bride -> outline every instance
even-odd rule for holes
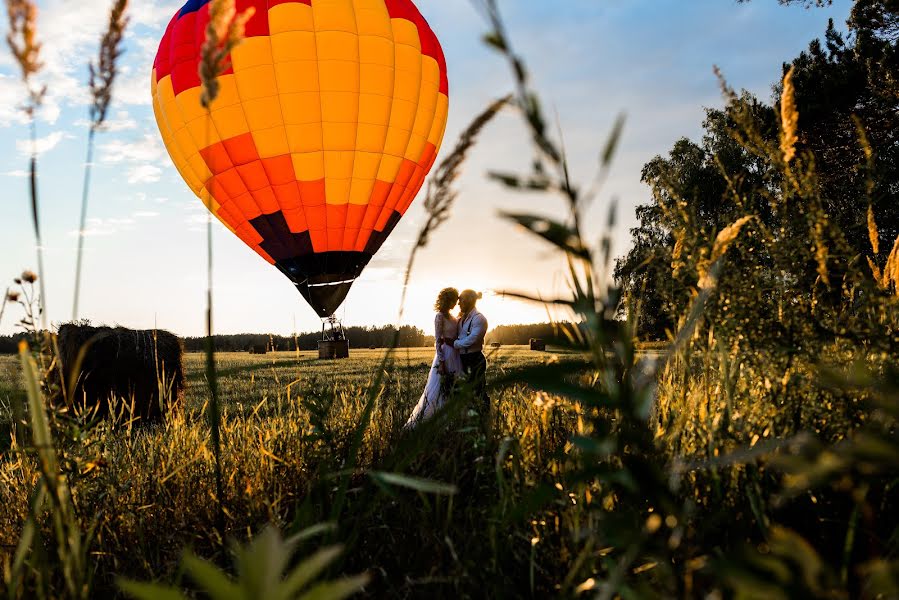
[[[404,428],[412,428],[431,417],[444,405],[451,390],[455,379],[463,370],[459,352],[452,344],[458,336],[458,320],[449,313],[458,302],[459,292],[454,288],[445,288],[439,293],[435,306],[436,311],[435,324],[436,352],[424,391]]]

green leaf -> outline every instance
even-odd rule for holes
[[[320,550],[297,566],[286,578],[281,586],[281,596],[287,598],[292,598],[303,588],[320,575],[322,571],[336,559],[343,550],[342,546],[338,545],[334,545]]]
[[[567,226],[547,218],[533,215],[501,212],[500,216],[514,222],[568,254],[588,261],[591,256],[590,250],[584,246],[576,232]]]
[[[194,581],[198,584],[215,600],[228,600],[239,597],[241,593],[240,587],[236,584],[224,573],[210,563],[188,552],[184,555],[183,560],[184,567]]]
[[[396,473],[389,473],[373,471],[369,471],[368,475],[376,482],[383,484],[411,489],[422,493],[426,493],[442,495],[453,495],[457,493],[458,489],[455,485],[438,482],[430,480],[412,477]]]
[[[273,592],[281,580],[282,576],[290,561],[292,550],[285,544],[276,528],[268,525],[261,533],[256,536],[250,544],[245,547],[238,547],[235,552],[238,575],[240,584],[244,591],[252,591],[251,596],[267,595]]]
[[[187,600],[187,597],[180,591],[172,587],[154,583],[144,583],[128,580],[120,577],[116,582],[118,587],[128,595],[139,600]]]
[[[341,600],[350,596],[360,591],[369,581],[369,575],[363,574],[333,582],[323,583],[317,585],[299,598],[302,600]]]
[[[323,534],[332,532],[336,530],[336,524],[328,522],[314,525],[302,530],[289,538],[285,543],[291,547],[294,547],[298,544],[312,538]]]

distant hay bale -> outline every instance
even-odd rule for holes
[[[496,349],[501,348],[502,344],[499,342],[492,342],[494,343],[490,343],[490,347]]]
[[[162,420],[163,415],[180,407],[183,395],[184,379],[182,359],[183,349],[178,337],[166,331],[156,330],[137,331],[123,328],[95,327],[74,324],[65,324],[59,327],[58,340],[61,363],[68,382],[78,362],[79,353],[85,348],[83,361],[77,375],[75,391],[71,401],[75,408],[97,416],[108,416],[141,422],[154,422]]]
[[[546,351],[546,344],[544,340],[537,338],[531,338],[529,341],[530,350],[535,351]]]

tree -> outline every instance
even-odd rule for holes
[[[899,174],[897,170],[899,123],[897,73],[899,26],[899,0],[857,0],[849,21],[850,35],[844,38],[830,22],[823,42],[816,40],[790,64],[784,64],[784,73],[793,67],[794,96],[799,109],[798,151],[813,154],[817,189],[827,221],[841,233],[841,242],[829,250],[844,253],[843,260],[869,256],[882,265],[899,233]],[[777,172],[766,168],[764,153],[750,152],[752,145],[778,144],[778,104],[782,90],[777,84],[772,107],[747,94],[729,97],[723,110],[707,110],[702,142],[680,139],[666,157],[656,157],[645,166],[641,179],[652,189],[653,202],[636,210],[640,225],[632,231],[633,249],[616,264],[616,277],[632,300],[639,300],[642,309],[638,333],[648,339],[664,338],[684,311],[697,280],[696,272],[683,266],[702,262],[709,240],[741,215],[752,214],[763,225],[771,226],[771,204],[782,192]],[[800,268],[789,274],[769,272],[767,285],[787,281],[802,295],[813,288],[817,270]],[[773,265],[762,246],[749,241],[745,256],[738,252],[731,260],[747,259],[763,267]],[[760,138],[747,145],[735,121],[749,119]],[[877,224],[877,252],[873,251],[869,236],[868,206]],[[774,233],[781,237],[805,234],[805,226]]]

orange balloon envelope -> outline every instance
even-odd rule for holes
[[[208,20],[208,0],[189,0],[169,23],[155,60],[152,79],[153,108],[165,146],[182,177],[207,208],[245,243],[287,276],[321,317],[331,316],[344,300],[352,284],[408,209],[433,165],[444,134],[448,111],[448,85],[445,58],[435,34],[410,0],[236,0],[236,10],[256,9],[246,28],[246,39],[232,52],[229,69],[219,78],[220,92],[209,113],[200,104],[201,86],[198,70]]]

